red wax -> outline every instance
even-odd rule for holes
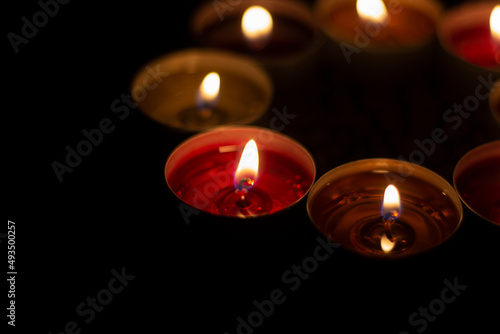
[[[202,154],[195,152],[183,163],[173,170],[169,179],[171,188],[179,198],[198,209],[218,215],[234,215],[238,197],[235,192],[234,176],[238,160],[241,154],[242,145],[238,151],[220,153],[217,148],[208,150]],[[252,215],[276,212],[292,204],[302,197],[312,184],[312,175],[305,170],[292,159],[278,152],[268,151],[259,151],[260,169],[261,170],[254,186],[248,190],[248,199],[261,202],[252,210],[238,210],[244,215]]]
[[[405,6],[400,12],[393,14],[389,13],[389,20],[385,26],[379,26],[379,29],[371,30],[374,24],[360,19],[356,7],[356,2],[354,1],[333,7],[323,20],[330,29],[337,32],[336,34],[346,42],[352,44],[356,44],[356,37],[362,42],[369,40],[368,47],[390,47],[413,46],[421,44],[429,40],[432,36],[436,27],[435,23],[431,18],[421,11]],[[363,34],[368,37],[363,39]]]
[[[473,163],[457,175],[455,181],[457,190],[466,204],[474,211],[483,217],[500,225],[500,156],[489,158]],[[494,147],[491,153],[493,154]]]
[[[249,126],[225,127],[201,133],[192,137],[183,143],[170,155],[165,168],[166,180],[170,188],[182,201],[195,208],[215,215],[245,217],[269,214],[279,211],[297,202],[307,193],[313,182],[315,175],[314,161],[310,155],[299,143],[288,137],[267,129]],[[255,140],[258,151],[258,175],[238,175],[239,178],[249,177],[254,181],[253,186],[246,182],[244,189],[237,189],[240,181],[234,176],[245,145],[251,139]]]
[[[461,30],[455,31],[450,35],[450,42],[451,46],[456,53],[464,58],[471,63],[485,67],[492,67],[490,68],[500,67],[500,42],[496,41],[491,35],[489,24],[489,22],[485,22],[485,24],[465,28]]]

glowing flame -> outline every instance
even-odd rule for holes
[[[235,178],[234,182],[236,187],[243,180],[248,179],[244,182],[247,184],[246,189],[252,186],[257,178],[259,165],[259,158],[258,149],[255,141],[253,140],[248,141],[243,150],[237,169],[235,173]]]
[[[386,235],[384,232],[381,237],[381,249],[385,252],[383,253],[387,253],[391,252],[395,245],[395,242],[391,241]]]
[[[497,5],[493,10],[490,17],[490,25],[491,33],[492,37],[496,39],[496,41],[500,43],[500,5]]]
[[[390,215],[393,219],[399,216],[401,210],[399,193],[397,189],[394,185],[390,185],[385,188],[382,209],[382,216]]]
[[[387,21],[388,17],[388,13],[385,5],[382,0],[357,0],[356,6],[359,17],[363,20],[377,22],[382,24]]]
[[[219,96],[220,86],[220,79],[219,75],[215,72],[210,72],[212,73],[207,74],[203,80],[199,88],[199,93],[198,95],[201,100],[201,104],[207,106],[211,106],[215,105],[217,101]]]
[[[257,6],[250,7],[244,12],[241,25],[243,33],[245,37],[254,47],[259,48],[263,47],[267,42],[273,28],[273,22],[272,18],[270,14],[264,7]]]
[[[395,246],[396,242],[390,230],[390,226],[401,213],[400,196],[398,191],[396,187],[391,184],[386,187],[384,194],[383,203],[382,207],[381,212],[384,222],[384,231],[381,236],[380,245],[384,253],[388,253],[392,251]]]

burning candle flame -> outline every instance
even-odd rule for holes
[[[491,34],[494,39],[499,43],[500,43],[500,5],[496,5],[493,10],[490,17],[490,24]]]
[[[219,75],[215,72],[210,72],[212,73],[207,74],[203,80],[199,88],[199,96],[201,104],[205,106],[214,106],[218,99],[220,88],[220,79]]]
[[[381,236],[380,245],[385,254],[391,252],[395,245],[396,241],[395,241],[391,232],[391,226],[399,215],[401,210],[399,193],[396,187],[391,184],[386,187],[384,194],[383,203],[381,212],[384,223],[384,231]]]
[[[390,217],[394,219],[398,217],[400,214],[401,209],[399,192],[395,186],[391,184],[391,185],[387,186],[385,190],[384,195],[382,209],[382,216],[384,217],[390,215]]]
[[[381,237],[381,248],[385,254],[391,252],[395,245],[395,242],[390,240],[386,235],[384,232]]]
[[[371,21],[383,24],[387,21],[388,17],[388,13],[385,5],[382,0],[357,0],[356,6],[358,15],[362,20]]]
[[[245,188],[250,188],[254,183],[257,178],[259,165],[259,158],[258,149],[255,141],[253,140],[248,141],[244,148],[238,165],[235,174],[235,187],[242,187],[242,179],[246,185]]]
[[[253,47],[258,48],[262,48],[266,44],[269,37],[273,28],[273,21],[271,16],[269,12],[264,8],[260,6],[251,6],[244,12],[241,25],[243,33],[245,37]]]

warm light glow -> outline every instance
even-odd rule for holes
[[[387,237],[385,233],[383,233],[381,237],[381,249],[385,252],[383,253],[387,253],[391,252],[395,245],[395,242],[392,241],[388,238]]]
[[[259,158],[258,149],[255,141],[253,140],[248,141],[244,148],[235,174],[235,185],[237,185],[242,179],[247,178],[251,180],[251,184],[257,179],[259,164]]]
[[[220,79],[219,75],[215,72],[210,72],[212,73],[207,74],[201,84],[199,88],[199,93],[203,104],[210,105],[214,104],[216,102],[219,95],[220,87]]]
[[[390,185],[385,188],[382,209],[382,217],[391,212],[392,217],[395,218],[399,215],[401,210],[400,203],[400,198],[399,193],[397,189],[394,185]]]
[[[497,5],[493,10],[490,17],[490,25],[491,33],[492,37],[496,39],[497,42],[500,43],[500,5]]]
[[[257,42],[265,40],[269,37],[273,27],[273,22],[272,18],[270,14],[265,8],[258,6],[250,7],[244,12],[242,20],[242,30],[245,37],[251,42]]]
[[[360,18],[364,20],[369,21],[377,22],[382,24],[386,21],[388,17],[388,13],[385,5],[382,0],[357,0],[356,9],[357,7],[357,12]]]

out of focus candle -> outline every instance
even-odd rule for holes
[[[138,73],[132,83],[132,95],[140,110],[150,118],[173,129],[185,132],[196,132],[223,125],[248,124],[258,119],[266,110],[272,98],[274,88],[268,73],[254,60],[245,56],[221,50],[199,49],[188,49],[171,53],[154,60],[144,66]],[[155,82],[150,73],[152,68],[167,74],[159,82]],[[143,87],[152,87],[145,93],[140,93],[146,91]]]
[[[456,7],[446,12],[440,21],[438,32],[440,41],[443,48],[453,55],[468,63],[498,72],[500,72],[500,5],[496,2],[484,2],[469,2]]]
[[[429,42],[434,35],[440,8],[438,4],[429,0],[425,0],[416,2],[403,0],[398,1],[366,0],[319,0],[315,8],[315,13],[320,25],[327,35],[339,42],[345,42],[357,48],[368,49],[380,49],[384,50],[405,48],[419,46]]]

